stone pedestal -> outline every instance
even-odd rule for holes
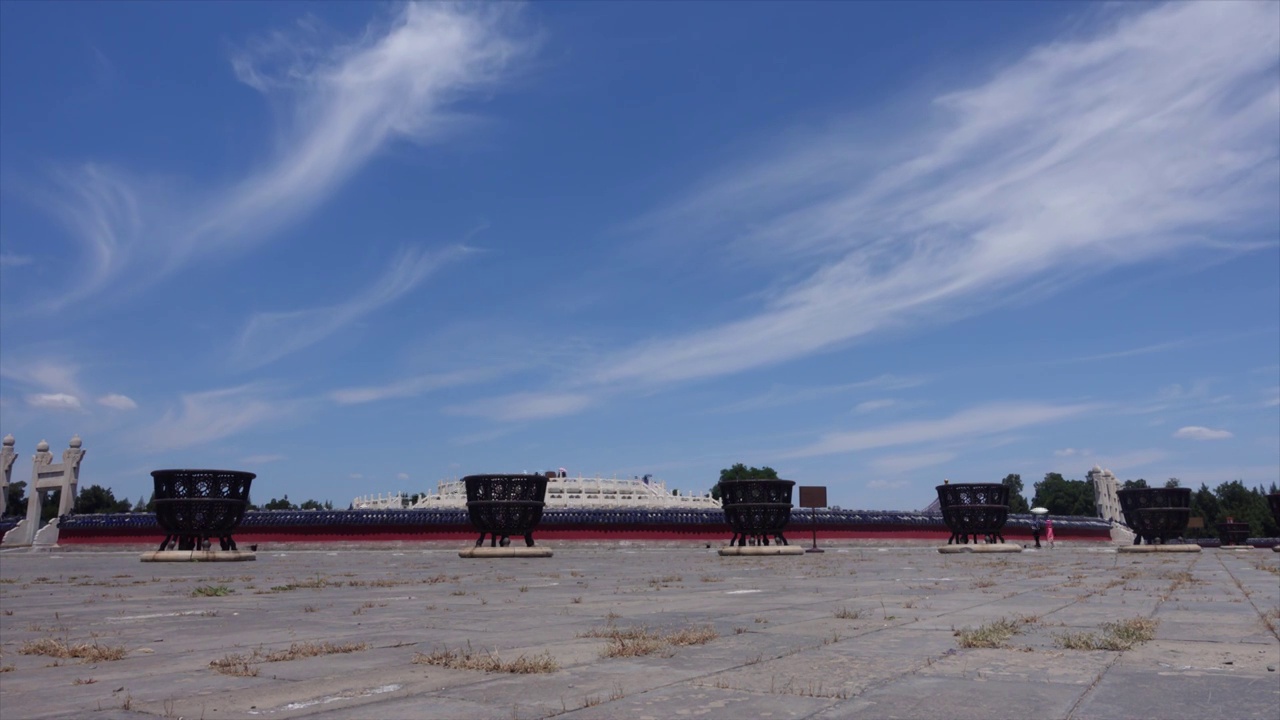
[[[1019,545],[1007,543],[995,543],[991,544],[953,544],[938,547],[938,552],[944,554],[964,554],[968,553],[979,554],[994,554],[1017,553],[1022,552],[1023,548]]]
[[[256,553],[250,551],[230,550],[167,550],[163,551],[150,551],[141,554],[140,558],[141,562],[239,562],[256,560]]]
[[[781,545],[757,546],[741,546],[733,545],[721,547],[718,552],[720,556],[728,557],[737,556],[771,556],[794,555],[804,555],[804,550],[801,546]]]
[[[1117,549],[1117,552],[1122,553],[1143,554],[1150,553],[1198,553],[1202,551],[1201,546],[1193,544],[1185,544],[1181,545],[1140,545],[1121,547]]]
[[[553,551],[544,547],[521,547],[517,546],[499,547],[490,547],[478,546],[461,549],[457,554],[462,558],[544,558],[553,556]]]

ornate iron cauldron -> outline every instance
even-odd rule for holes
[[[1118,490],[1117,494],[1126,523],[1135,533],[1135,546],[1145,540],[1147,544],[1166,543],[1169,539],[1183,535],[1190,516],[1191,489],[1187,488],[1134,488]]]
[[[235,550],[236,546],[231,534],[241,522],[248,503],[250,486],[256,475],[249,472],[202,469],[172,469],[153,471],[156,522],[167,534],[159,549],[164,550],[175,540],[179,550],[207,549],[210,537],[218,537],[222,550]]]
[[[773,535],[778,545],[788,545],[782,532],[789,522],[792,505],[792,492],[795,482],[781,479],[735,479],[720,481],[721,503],[727,521],[733,531],[730,545],[745,546],[751,537],[758,545],[769,545],[768,535]]]
[[[1229,517],[1228,521],[1217,524],[1218,533],[1222,545],[1227,546],[1233,546],[1244,545],[1249,537],[1250,527],[1247,522],[1237,522]]]
[[[961,483],[936,486],[944,522],[952,532],[947,544],[976,542],[979,536],[985,537],[988,542],[1005,542],[1001,531],[1007,520],[1008,512],[1009,487],[999,483]]]
[[[470,521],[481,534],[475,545],[482,546],[486,534],[491,534],[491,546],[499,545],[506,548],[510,543],[509,536],[523,536],[528,547],[534,546],[532,532],[541,520],[544,506],[548,478],[541,475],[509,474],[470,475],[463,479],[467,495],[467,508]]]

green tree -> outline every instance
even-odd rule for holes
[[[1260,488],[1249,490],[1240,479],[1220,484],[1214,491],[1220,506],[1219,523],[1231,517],[1237,522],[1247,522],[1250,527],[1250,537],[1273,536],[1276,532],[1274,521],[1271,517],[1267,501]]]
[[[1174,477],[1170,477],[1166,482],[1164,486],[1165,488],[1170,489],[1177,488],[1181,487],[1179,478]]]
[[[309,499],[297,506],[301,510],[322,510],[326,507],[321,503],[313,499]]]
[[[141,495],[138,500],[134,505],[132,509],[132,513],[143,513],[147,512],[147,503]]]
[[[128,500],[117,500],[111,490],[95,484],[81,489],[73,506],[73,512],[77,514],[94,514],[128,512],[132,507]]]
[[[1187,532],[1188,537],[1200,538],[1217,537],[1216,525],[1220,516],[1220,505],[1216,496],[1203,482],[1201,488],[1192,494],[1191,503],[1191,516],[1202,518],[1204,527],[1200,528],[1189,528]]]
[[[54,518],[57,517],[60,504],[60,499],[61,489],[57,489],[49,491],[41,492],[41,512],[40,517],[42,526]]]
[[[1126,490],[1133,489],[1145,489],[1149,487],[1145,479],[1140,478],[1136,480],[1127,480],[1121,485],[1120,489]]]
[[[1043,481],[1034,484],[1035,493],[1032,504],[1048,509],[1050,513],[1055,515],[1096,516],[1096,508],[1092,488],[1088,482],[1077,480],[1066,480],[1060,473],[1047,473]]]
[[[778,479],[777,473],[773,468],[766,466],[760,468],[748,467],[741,463],[737,463],[730,467],[721,470],[719,481],[711,488],[712,497],[718,500],[721,496],[720,482],[728,480],[751,479]]]
[[[1023,483],[1019,474],[1007,474],[1001,483],[1009,488],[1009,511],[1012,513],[1029,513],[1030,508],[1024,495],[1023,496],[1024,488]]]
[[[6,504],[5,515],[12,516],[24,516],[26,512],[27,499],[25,491],[27,485],[27,481],[17,481],[10,484],[6,491]]]
[[[274,498],[263,506],[263,510],[295,510],[299,508],[288,500],[287,494],[281,499],[276,499]]]

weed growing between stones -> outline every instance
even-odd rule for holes
[[[602,638],[608,641],[605,648],[601,652],[601,657],[633,657],[651,655],[659,652],[669,657],[671,648],[685,646],[706,644],[719,637],[718,632],[710,626],[692,626],[661,633],[642,626],[619,628],[611,623],[604,627],[593,628],[577,636],[588,638]]]
[[[955,636],[959,638],[959,645],[963,648],[998,648],[1005,647],[1005,643],[1014,635],[1020,632],[1021,623],[1006,618],[1002,618],[992,622],[982,625],[975,629],[964,628],[955,632]]]
[[[531,657],[523,655],[509,661],[503,660],[493,652],[475,653],[469,645],[466,650],[451,650],[446,648],[429,654],[415,653],[412,663],[438,666],[453,669],[475,670],[516,674],[536,674],[556,672],[559,668],[558,662],[547,651]]]
[[[190,597],[219,597],[226,596],[234,592],[234,590],[225,585],[220,585],[214,586],[211,585],[207,586],[198,586],[191,591]]]
[[[369,645],[365,642],[340,644],[327,642],[292,643],[288,649],[265,651],[260,648],[256,649],[249,655],[229,654],[220,659],[211,662],[210,666],[219,672],[228,675],[252,677],[258,675],[258,669],[255,663],[270,662],[282,662],[325,655],[350,653],[368,649]]]
[[[1054,636],[1055,644],[1063,649],[1078,650],[1093,650],[1126,651],[1138,644],[1152,640],[1158,625],[1158,620],[1146,618],[1133,618],[1122,621],[1103,623],[1101,634],[1089,632],[1063,633]]]
[[[119,660],[125,657],[128,651],[122,646],[109,646],[100,644],[96,642],[71,644],[62,639],[50,638],[43,638],[25,642],[19,647],[18,652],[25,655],[41,655],[57,658],[75,658],[87,663]]]

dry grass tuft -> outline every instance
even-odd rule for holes
[[[995,621],[980,626],[976,629],[962,629],[955,632],[955,636],[959,638],[959,645],[963,648],[1003,648],[1008,639],[1021,631],[1021,623],[1003,618]]]
[[[1077,650],[1093,650],[1126,651],[1138,644],[1154,639],[1158,621],[1147,618],[1130,618],[1132,619],[1102,624],[1102,635],[1089,632],[1063,633],[1054,636],[1055,644],[1064,649]]]
[[[99,662],[119,660],[125,657],[127,652],[123,646],[112,646],[102,645],[96,642],[69,644],[64,640],[53,638],[43,638],[23,643],[19,648],[18,653],[26,655],[43,655],[56,658],[72,658],[79,659],[84,662]]]
[[[220,659],[211,662],[209,666],[221,673],[229,675],[251,677],[259,675],[256,663],[269,662],[283,662],[312,657],[335,654],[342,654],[366,650],[369,646],[366,642],[339,644],[327,642],[312,642],[292,643],[288,649],[265,651],[261,648],[255,649],[250,655],[229,654]]]
[[[222,674],[240,677],[256,677],[259,673],[258,667],[250,662],[252,658],[237,654],[227,654],[223,658],[209,662],[211,667]]]
[[[522,654],[513,660],[505,661],[493,652],[475,653],[469,646],[465,651],[457,650],[443,649],[430,654],[416,653],[412,661],[416,664],[423,664],[444,667],[452,669],[475,670],[516,674],[538,674],[555,672],[560,669],[558,663],[548,651],[531,657]]]
[[[642,626],[622,628],[610,624],[604,627],[592,628],[577,637],[602,638],[608,641],[605,648],[601,652],[601,657],[634,657],[650,655],[661,652],[669,652],[670,648],[706,644],[719,637],[718,632],[710,626],[693,626],[676,629],[665,633],[661,633]]]
[[[234,590],[225,585],[214,586],[210,585],[208,586],[199,586],[193,589],[190,594],[191,597],[219,597],[228,595],[234,592]]]
[[[860,618],[861,614],[861,610],[851,610],[845,607],[842,607],[834,613],[834,617],[838,619],[847,619],[851,620]]]

